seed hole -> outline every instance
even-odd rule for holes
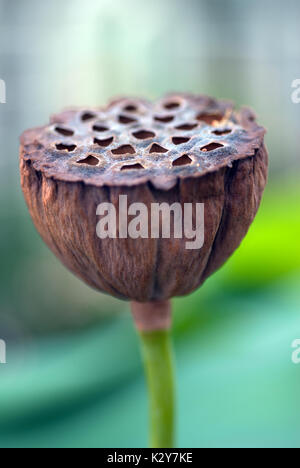
[[[192,159],[186,154],[184,155],[183,155],[174,161],[173,162],[173,167],[180,166],[188,165],[192,163]]]
[[[58,133],[64,136],[72,136],[74,135],[74,131],[70,129],[60,127],[56,127],[55,130]]]
[[[81,120],[85,122],[86,121],[92,120],[92,119],[96,118],[96,115],[90,112],[86,112],[82,114],[81,119]]]
[[[115,155],[132,154],[135,154],[135,149],[130,145],[123,145],[111,151]]]
[[[154,119],[155,120],[159,122],[166,123],[168,123],[174,120],[174,116],[155,116]]]
[[[137,164],[128,165],[124,165],[121,169],[121,171],[128,170],[140,170],[145,168],[139,163],[135,163]]]
[[[196,120],[202,121],[208,124],[208,125],[212,125],[214,122],[218,122],[222,120],[223,119],[223,115],[219,113],[210,114],[204,113],[200,113],[196,118],[198,119]]]
[[[190,141],[190,137],[174,137],[173,136],[172,141],[175,145],[181,145],[179,144],[188,143],[186,142]]]
[[[212,132],[214,134],[218,136],[226,135],[231,133],[233,131],[230,129],[225,129],[223,130],[216,130]]]
[[[72,152],[76,149],[76,145],[59,144],[56,144],[56,148],[60,151],[62,151],[67,150],[68,152]]]
[[[118,117],[120,123],[124,124],[128,124],[136,122],[137,120],[131,117],[126,116],[124,115],[120,115],[119,118]]]
[[[219,143],[211,143],[201,148],[201,151],[204,152],[209,152],[219,148],[224,147],[224,145]]]
[[[93,130],[97,132],[104,132],[109,130],[109,128],[101,125],[97,125],[97,124],[93,126]]]
[[[180,107],[180,104],[177,102],[169,102],[165,104],[164,107],[169,110],[174,109]]]
[[[150,131],[144,130],[139,130],[141,131],[134,132],[133,135],[136,138],[141,140],[146,139],[153,138],[155,137],[155,133]]]
[[[110,145],[113,141],[113,137],[109,137],[111,138],[103,139],[94,138],[94,144],[96,144],[102,147],[106,147]]]
[[[82,160],[77,161],[78,164],[85,164],[90,166],[94,166],[98,165],[99,161],[97,158],[91,155],[88,156],[88,157]]]
[[[155,143],[151,146],[150,151],[150,153],[164,153],[168,152],[168,150],[160,145],[156,143]]]
[[[137,111],[137,107],[135,105],[131,104],[130,104],[124,107],[124,109],[125,112],[135,112]]]
[[[198,124],[196,123],[186,123],[188,124],[183,124],[176,127],[176,129],[181,130],[192,130],[197,127]]]

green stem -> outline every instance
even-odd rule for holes
[[[168,330],[146,331],[139,331],[142,344],[144,363],[147,378],[150,403],[151,429],[151,448],[174,448],[174,410],[175,402],[174,379],[174,371],[172,349],[170,331]]]

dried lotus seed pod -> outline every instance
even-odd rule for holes
[[[236,249],[245,235],[258,209],[267,178],[267,153],[264,143],[264,129],[256,123],[254,114],[249,110],[235,111],[231,103],[202,96],[173,94],[152,103],[145,100],[124,98],[113,101],[106,108],[72,109],[52,117],[50,125],[26,131],[21,138],[20,163],[22,187],[31,216],[42,238],[62,262],[74,273],[94,288],[119,298],[140,302],[164,301],[172,297],[188,294],[200,286],[208,276],[221,266]],[[186,239],[168,238],[113,238],[99,239],[95,230],[99,218],[96,213],[98,205],[104,202],[113,203],[119,216],[119,195],[127,195],[129,204],[136,202],[143,203],[150,209],[152,203],[204,203],[205,217],[205,236],[202,248],[187,250]]]

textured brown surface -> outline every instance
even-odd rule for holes
[[[166,299],[193,291],[214,271],[222,265],[238,246],[245,235],[257,211],[267,179],[267,152],[263,143],[264,129],[256,124],[253,113],[246,109],[236,113],[230,104],[202,96],[172,95],[154,103],[131,99],[117,99],[105,109],[84,109],[67,111],[52,118],[52,125],[27,131],[21,138],[20,160],[22,187],[33,220],[43,239],[67,267],[91,286],[120,298],[143,302]],[[99,239],[96,234],[96,206],[104,201],[113,202],[118,209],[118,195],[128,195],[128,203],[143,202],[150,208],[151,202],[205,203],[205,241],[201,250],[185,250],[186,239]],[[128,165],[133,165],[133,169],[122,170]],[[182,165],[175,164],[182,157]]]
[[[104,109],[87,109],[69,110],[52,117],[50,125],[30,130],[24,133],[21,139],[24,159],[32,162],[34,168],[49,177],[65,181],[82,182],[96,186],[135,185],[150,181],[155,187],[167,189],[175,185],[178,178],[197,177],[232,164],[235,160],[252,156],[256,149],[260,147],[265,130],[256,124],[252,113],[245,109],[238,113],[234,112],[232,104],[226,101],[219,101],[203,96],[171,95],[153,103],[143,100],[123,99],[115,101]],[[188,156],[190,164],[186,164],[182,156]],[[218,149],[213,149],[215,145],[220,145]]]

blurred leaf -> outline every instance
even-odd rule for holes
[[[247,289],[262,287],[274,281],[278,281],[285,276],[300,270],[300,249],[299,245],[300,233],[300,191],[298,181],[297,185],[291,182],[280,185],[276,184],[267,189],[259,212],[248,234],[240,247],[224,267],[221,272],[220,277],[224,287]]]
[[[178,373],[179,431],[179,447],[300,447],[300,434],[296,415],[300,385],[298,367],[291,362],[291,342],[299,336],[299,318],[298,287],[297,282],[291,287],[287,283],[276,291],[215,302],[214,310],[208,311],[224,317],[222,321],[211,322],[210,327],[195,326],[183,335],[178,335],[175,343]],[[73,336],[49,339],[34,343],[32,351],[28,350],[21,368],[17,364],[17,357],[5,368],[1,366],[0,409],[0,447],[132,447],[147,446],[147,397],[136,337],[130,320],[121,319],[105,327],[99,327]],[[208,305],[198,303],[199,309]],[[180,313],[186,313],[183,306]]]

